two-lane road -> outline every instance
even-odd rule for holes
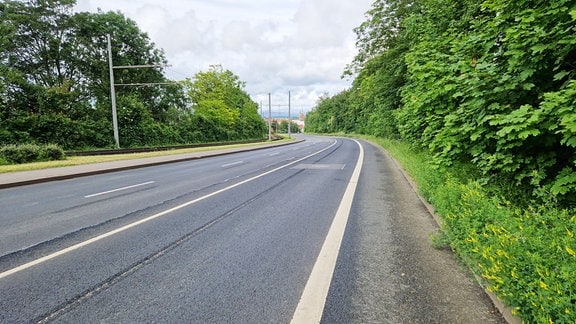
[[[38,322],[69,322],[281,323],[322,320],[327,323],[445,322],[500,323],[500,319],[483,293],[458,267],[448,252],[431,249],[428,236],[435,226],[397,169],[382,152],[369,144],[341,138],[306,137],[306,141],[298,144],[178,163],[0,190],[0,323]],[[319,294],[322,304],[314,304]]]

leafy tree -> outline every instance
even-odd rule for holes
[[[70,0],[38,0],[25,3],[17,1],[6,1],[3,5],[3,11],[2,15],[11,30],[9,43],[2,44],[7,58],[4,62],[10,85],[7,95],[9,106],[21,106],[26,111],[32,113],[49,113],[58,112],[70,117],[76,117],[81,111],[82,107],[78,90],[75,86],[75,81],[78,77],[75,68],[69,65],[66,59],[74,54],[74,44],[72,40],[69,16],[76,1]]]
[[[193,89],[198,91],[191,97],[187,96],[185,85],[169,81],[164,77],[162,66],[167,64],[164,54],[138,27],[136,23],[119,12],[73,13],[76,0],[40,0],[20,1],[8,0],[0,3],[0,137],[1,143],[56,143],[67,149],[74,148],[112,146],[111,107],[107,44],[107,34],[111,35],[114,66],[153,65],[148,68],[118,68],[114,69],[121,141],[122,146],[161,145],[223,139],[258,138],[263,136],[265,126],[257,113],[257,106],[243,90],[244,84],[232,73],[216,67],[208,73],[200,73]],[[157,85],[143,86],[152,83]]]
[[[290,122],[290,123],[286,120],[282,120],[279,125],[278,127],[278,131],[282,133],[288,133],[288,128],[290,124],[290,132],[293,133],[297,133],[299,132],[299,128],[297,123],[293,122]]]
[[[372,4],[372,8],[366,13],[367,20],[353,30],[357,36],[356,46],[358,50],[358,53],[350,64],[346,68],[344,72],[344,76],[352,76],[361,70],[371,60],[376,57],[397,46],[400,46],[403,41],[403,20],[414,12],[418,11],[419,5],[419,0],[377,0]]]
[[[347,66],[344,72],[344,76],[351,76],[357,74],[351,90],[343,94],[338,94],[333,97],[346,98],[338,104],[334,101],[328,103],[321,101],[322,107],[319,112],[307,118],[307,130],[315,129],[317,124],[322,129],[326,128],[332,131],[357,132],[381,136],[398,137],[398,128],[394,111],[401,107],[401,91],[406,81],[406,66],[404,58],[410,47],[410,40],[406,35],[403,21],[419,8],[419,2],[415,0],[403,0],[383,1],[377,0],[366,14],[367,20],[354,30],[357,35],[357,43],[358,53],[351,64]]]
[[[332,97],[327,96],[318,98],[319,100],[315,108],[306,115],[306,128],[308,132],[329,133],[343,131],[353,131],[353,125],[354,121],[351,116],[348,107],[349,91],[345,90]]]
[[[245,138],[262,137],[266,129],[263,121],[258,114],[258,107],[256,103],[252,101],[248,95],[243,89],[246,84],[230,71],[225,69],[220,65],[211,65],[208,72],[198,72],[193,80],[187,80],[186,85],[190,99],[193,105],[194,113],[205,120],[210,120],[214,127],[220,130],[219,132],[220,136],[214,134],[210,137],[215,140],[224,139],[228,139],[236,137]]]
[[[7,142],[56,140],[66,148],[103,145],[99,141],[86,146],[93,134],[86,125],[100,124],[103,120],[111,124],[107,45],[106,34],[111,34],[113,39],[113,58],[115,65],[163,65],[167,63],[161,50],[157,50],[146,34],[141,32],[135,22],[117,12],[73,13],[74,0],[37,0],[28,2],[6,1],[0,5],[1,24],[0,55],[0,111],[3,121],[0,125],[3,134],[28,134],[2,137]],[[139,87],[117,87],[118,103],[124,102],[121,98],[125,96],[139,100],[149,112],[155,123],[175,124],[180,116],[188,112],[188,105],[181,86],[176,84],[169,86]],[[154,68],[116,70],[116,84],[149,83],[167,83],[162,73],[162,67]],[[34,127],[47,124],[47,118],[52,120],[48,123],[61,128],[75,127],[74,134],[86,132],[85,136],[70,136],[66,138],[77,138],[77,142],[67,140],[63,137],[42,135],[45,128],[34,129]],[[138,109],[132,104],[123,109]],[[24,124],[31,127],[21,128]]]
[[[321,132],[358,132],[390,137],[401,137],[414,145],[434,152],[438,163],[448,166],[455,162],[471,163],[483,176],[484,183],[512,183],[535,197],[558,199],[565,203],[576,200],[576,151],[574,105],[574,67],[576,63],[575,9],[573,1],[563,0],[552,2],[497,0],[476,1],[420,0],[377,0],[366,14],[367,20],[356,28],[358,54],[344,72],[345,76],[356,75],[351,89],[330,98],[322,98],[312,113],[307,116],[307,130]]]
[[[136,23],[119,12],[99,12],[97,13],[78,13],[72,18],[77,29],[76,34],[78,54],[73,57],[73,64],[79,68],[86,77],[86,90],[92,98],[109,106],[109,95],[107,39],[105,35],[110,34],[112,39],[112,51],[114,66],[147,65],[156,65],[157,67],[130,69],[115,69],[114,73],[118,96],[131,96],[135,95],[147,106],[155,120],[162,122],[168,122],[168,112],[175,107],[185,108],[186,104],[182,88],[178,84],[158,86],[120,86],[124,84],[169,83],[162,73],[162,66],[168,64],[163,52],[155,47],[146,34],[140,31]]]

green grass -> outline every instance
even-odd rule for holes
[[[128,160],[161,156],[183,154],[196,152],[217,150],[251,146],[257,146],[269,144],[269,142],[262,142],[260,143],[252,143],[214,146],[208,147],[194,148],[164,151],[160,151],[141,153],[122,154],[114,155],[90,156],[76,156],[68,157],[64,160],[27,163],[23,164],[0,165],[0,173],[27,171],[51,168],[89,164],[124,160]],[[285,138],[274,143],[288,141],[294,140]]]

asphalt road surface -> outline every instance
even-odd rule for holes
[[[301,323],[500,323],[504,322],[485,294],[448,251],[432,248],[429,236],[437,230],[435,223],[392,160],[382,151],[368,143],[349,139],[307,136],[302,143],[222,156],[0,190],[0,322],[115,323]]]

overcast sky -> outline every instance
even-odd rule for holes
[[[207,71],[212,64],[220,64],[246,82],[246,90],[255,101],[263,104],[267,114],[268,102],[268,92],[272,94],[272,110],[276,113],[287,109],[289,91],[291,91],[291,105],[293,114],[308,110],[314,106],[319,96],[325,93],[333,95],[349,87],[351,81],[340,78],[346,65],[351,62],[356,52],[354,29],[366,19],[364,15],[374,0],[150,0],[111,1],[107,0],[77,0],[77,11],[119,11],[135,21],[142,31],[146,32],[157,47],[164,49],[167,59],[172,66],[166,69],[166,77],[177,80],[192,77],[199,71]]]

